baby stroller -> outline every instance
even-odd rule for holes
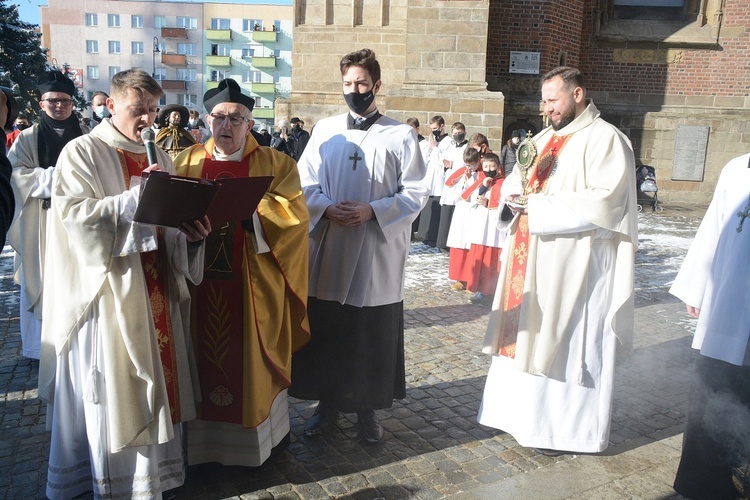
[[[660,213],[663,211],[663,207],[658,203],[658,189],[655,176],[655,170],[653,167],[644,165],[636,165],[636,172],[637,208],[639,212],[643,210],[643,206],[647,204],[651,206],[653,212]]]

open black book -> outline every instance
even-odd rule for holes
[[[215,181],[173,175],[160,171],[145,173],[139,202],[133,221],[150,224],[171,227],[179,227],[184,223],[202,219],[207,214],[212,225],[235,220],[245,220],[251,218],[260,201],[273,180],[272,176],[255,177],[225,178]]]

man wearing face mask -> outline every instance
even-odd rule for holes
[[[458,171],[464,170],[463,154],[468,144],[466,137],[466,130],[464,124],[460,122],[455,122],[450,129],[452,133],[450,143],[444,154],[443,163],[445,181],[440,199],[440,218],[436,242],[436,247],[444,253],[448,253],[448,248],[447,241],[457,198],[460,196],[460,191],[456,187],[456,183],[448,184],[448,180]]]
[[[500,158],[507,176],[511,173],[516,162],[516,152],[522,138],[525,135],[523,130],[517,129],[512,132],[511,138],[502,148]]]
[[[48,212],[50,202],[53,174],[57,160],[63,147],[71,140],[89,132],[88,128],[81,125],[73,112],[73,96],[77,93],[74,82],[57,70],[47,72],[38,84],[41,112],[39,122],[21,132],[8,153],[8,158],[13,166],[12,180],[16,204],[16,216],[8,233],[9,242],[16,252],[14,263],[15,271],[14,280],[21,285],[20,322],[24,356],[36,359],[40,357],[43,270],[45,258]]]
[[[424,180],[425,168],[414,128],[381,115],[378,111],[375,97],[381,88],[380,67],[373,51],[364,49],[347,55],[340,61],[344,98],[351,112],[321,120],[316,124],[308,145],[298,163],[302,186],[310,213],[310,273],[308,308],[312,341],[293,357],[291,395],[297,398],[320,401],[316,411],[305,427],[305,436],[317,436],[334,423],[340,412],[358,413],[359,437],[369,443],[380,442],[384,433],[374,411],[391,407],[394,399],[405,397],[403,298],[405,264],[410,245],[411,225],[425,202],[428,191]]]
[[[92,118],[95,123],[93,126],[100,123],[105,118],[110,117],[110,113],[106,105],[106,101],[108,97],[108,94],[102,91],[96,91],[92,97],[91,103],[92,111]]]
[[[19,113],[16,119],[13,124],[13,131],[6,135],[6,148],[9,149],[12,145],[15,140],[22,131],[30,127],[30,123],[27,117],[24,113]]]
[[[446,169],[443,161],[447,150],[452,145],[445,131],[445,121],[441,115],[435,115],[430,120],[431,133],[429,137],[428,157],[426,165],[426,180],[430,189],[430,194],[426,205],[420,215],[419,229],[416,238],[422,240],[424,244],[432,247],[436,246],[440,220],[440,199],[446,177]]]

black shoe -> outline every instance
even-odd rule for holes
[[[537,453],[549,457],[556,457],[568,454],[569,452],[561,450],[548,449],[544,448],[532,448]]]
[[[305,436],[311,437],[320,435],[328,427],[337,420],[340,414],[339,414],[338,410],[328,407],[321,403],[319,403],[312,417],[305,423],[304,432]]]
[[[378,422],[374,410],[358,412],[359,437],[369,443],[378,443],[383,439],[384,433],[383,427]]]

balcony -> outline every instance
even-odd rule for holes
[[[273,43],[277,42],[277,38],[278,32],[276,31],[268,31],[256,30],[252,32],[252,40],[256,42],[263,43]]]
[[[169,28],[161,27],[161,38],[180,39],[188,39],[187,28]]]
[[[259,94],[271,94],[275,93],[275,83],[252,83],[251,88],[252,92]]]
[[[183,92],[187,90],[187,83],[182,80],[161,80],[160,82],[163,90],[168,91],[181,91]]]
[[[205,63],[210,66],[217,67],[231,67],[231,57],[227,56],[207,55],[205,59]]]
[[[206,38],[212,41],[228,41],[232,39],[231,30],[229,29],[224,30],[212,29],[208,29],[210,30],[205,30]]]
[[[274,108],[254,108],[252,112],[254,119],[274,119]]]
[[[166,65],[173,66],[187,66],[187,55],[183,54],[171,53],[162,53],[161,58],[161,62]]]
[[[276,68],[276,58],[273,56],[266,57],[262,57],[254,56],[252,59],[252,65],[257,68]]]

